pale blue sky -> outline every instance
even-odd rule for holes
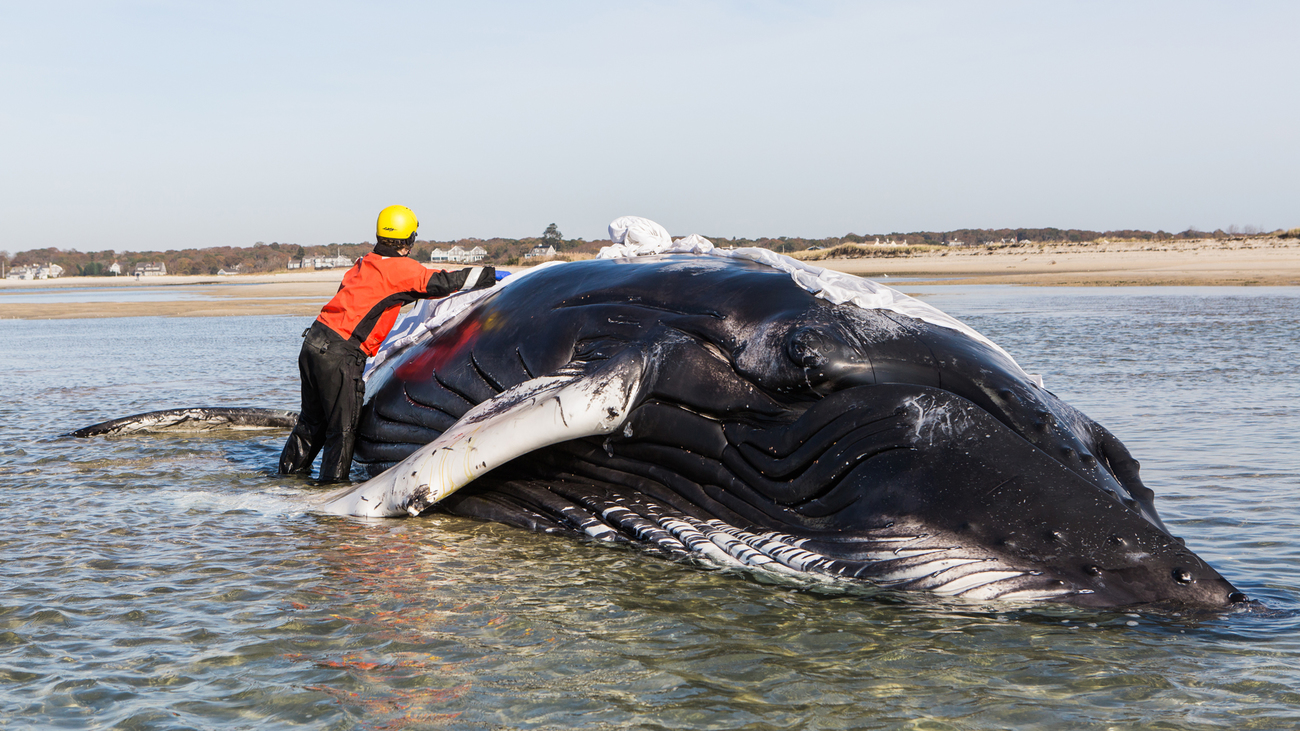
[[[1004,226],[1162,229],[1300,226],[1300,3],[1290,2],[326,2],[0,2],[0,250],[51,246],[84,250],[174,248],[278,241],[311,244],[368,239],[380,208],[398,202],[416,209],[424,238],[538,235],[552,221],[568,236],[600,237],[610,219],[631,213],[659,220],[674,234],[806,236]]]

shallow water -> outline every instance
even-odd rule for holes
[[[256,287],[255,283],[210,282],[205,284],[222,285],[216,289],[203,288],[203,284],[191,285],[162,285],[95,287],[55,287],[12,289],[0,289],[0,304],[57,303],[121,303],[219,300],[231,297],[231,287]],[[310,300],[319,300],[320,296],[288,295],[277,295],[260,297],[239,297],[244,300],[272,299],[281,300],[291,299]]]
[[[1138,458],[1165,520],[1196,551],[1270,612],[1206,617],[945,603],[928,598],[772,585],[752,576],[677,564],[630,550],[442,516],[369,522],[318,516],[303,510],[309,486],[271,474],[283,435],[246,432],[77,440],[57,435],[102,419],[152,409],[199,405],[296,406],[296,354],[305,320],[293,317],[0,321],[0,366],[9,386],[0,408],[0,507],[8,518],[0,538],[0,726],[19,728],[917,728],[1292,728],[1300,726],[1300,637],[1297,633],[1300,430],[1300,289],[906,287],[992,337],[1058,394],[1119,434]]]
[[[69,288],[49,288],[0,291],[0,304],[53,303],[102,303],[125,302],[163,302],[212,299],[210,294],[196,292],[192,289],[182,289],[174,287],[158,287]]]

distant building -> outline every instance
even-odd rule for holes
[[[237,264],[228,270],[223,267],[218,270],[217,274],[223,276],[230,276],[243,273],[244,268],[242,264]]]
[[[122,271],[122,269],[119,263],[115,261],[107,270],[110,273],[115,276],[120,275]]]
[[[48,263],[44,265],[30,265],[11,268],[6,274],[5,278],[11,280],[41,280],[57,278],[64,274],[64,269],[56,264]]]
[[[326,256],[306,258],[302,260],[302,267],[309,266],[315,269],[347,268],[352,266],[354,262],[348,257],[339,255],[337,256]]]
[[[552,257],[557,253],[554,246],[546,245],[548,246],[536,246],[524,255],[524,259],[536,259]]]
[[[133,276],[160,276],[168,274],[164,262],[151,262],[149,263],[141,263],[136,265],[132,272]]]
[[[469,250],[457,245],[446,251],[435,247],[430,255],[430,263],[474,263],[482,260],[487,257],[487,252],[482,246],[476,246]]]
[[[333,256],[305,257],[301,259],[288,259],[286,269],[295,270],[307,268],[319,269],[348,268],[354,264],[353,260],[345,256],[339,255]]]

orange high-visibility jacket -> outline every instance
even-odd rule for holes
[[[343,337],[356,343],[367,356],[373,356],[396,322],[401,306],[419,299],[441,297],[457,291],[466,282],[468,270],[450,272],[427,269],[417,262],[405,257],[387,257],[371,252],[362,257],[345,275],[335,296],[325,305],[317,319]]]

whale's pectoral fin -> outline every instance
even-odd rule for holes
[[[372,517],[413,516],[487,472],[515,458],[555,443],[613,432],[622,426],[640,394],[647,360],[641,351],[630,347],[607,360],[571,363],[553,373],[521,383],[474,407],[436,439],[375,478],[326,497],[319,509],[327,513]]]
[[[297,417],[296,412],[275,409],[232,407],[195,407],[148,412],[102,422],[70,432],[65,436],[82,437],[101,436],[140,432],[173,431],[200,431],[218,429],[293,428]]]

